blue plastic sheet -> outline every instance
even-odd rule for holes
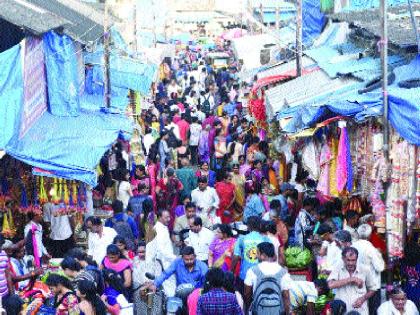
[[[7,152],[14,157],[30,165],[45,170],[53,176],[82,181],[92,186],[96,186],[97,180],[96,167],[104,153],[108,150],[121,133],[132,134],[132,125],[126,117],[121,115],[98,112],[81,111],[78,117],[57,117],[47,112],[37,121],[21,140],[13,139],[6,148]]]
[[[344,44],[346,45],[328,46],[324,46],[306,51],[306,54],[317,62],[320,68],[322,69],[332,78],[342,75],[350,74],[356,78],[365,81],[369,81],[381,75],[380,58],[367,57],[360,59],[338,59],[334,62],[334,58],[341,58],[362,52],[361,49],[351,44]],[[389,56],[388,63],[391,69],[395,67],[400,66],[406,62],[401,56],[394,55],[396,56]]]
[[[0,149],[4,149],[14,134],[18,134],[19,132],[20,121],[23,98],[23,82],[21,56],[21,45],[19,44],[0,54],[0,134]]]
[[[327,20],[324,14],[320,10],[320,1],[314,0],[303,0],[302,7],[303,15],[302,28],[302,32],[303,42],[306,46],[310,46],[320,33],[323,29]]]
[[[113,53],[112,52],[110,59],[110,76],[112,93],[115,95],[113,89],[116,88],[131,89],[146,95],[150,92],[151,85],[157,74],[158,67],[153,64],[146,64],[132,58],[128,57],[119,56]],[[96,82],[103,83],[103,52],[99,50],[94,53],[89,53],[85,54],[84,59],[85,64],[90,64],[94,65],[94,70],[93,75]],[[99,93],[97,91],[93,93]]]
[[[129,140],[133,128],[132,124],[125,115],[113,114],[109,111],[105,112],[99,110],[103,100],[85,95],[80,99],[83,107],[91,110],[81,110],[79,116],[66,116],[58,117],[48,112],[44,112],[29,128],[24,135],[20,133],[23,109],[23,83],[21,55],[21,45],[19,44],[0,54],[0,148],[5,150],[9,155],[34,167],[44,170],[40,174],[78,180],[82,181],[92,186],[96,185],[97,180],[96,167],[104,153],[110,148],[112,144],[119,136]],[[123,100],[117,99],[115,105],[122,107]],[[128,103],[125,97],[124,106]]]
[[[316,123],[331,116],[339,115],[351,117],[357,122],[362,122],[368,118],[383,115],[383,99],[381,89],[377,89],[371,92],[363,94],[358,94],[356,87],[353,92],[326,97],[317,101],[318,105],[312,105],[306,104],[286,109],[278,114],[277,118],[292,117],[291,121],[284,127],[284,132],[289,133],[294,133],[303,129],[310,127]],[[416,145],[420,145],[420,104],[419,100],[420,88],[405,89],[398,86],[398,82],[411,79],[418,79],[420,71],[420,55],[409,64],[395,68],[394,72],[396,76],[396,80],[388,87],[389,103],[389,121],[401,136],[409,142]]]
[[[420,145],[420,87],[410,89],[406,89],[398,87],[397,83],[403,80],[420,79],[420,54],[410,64],[397,68],[394,71],[396,78],[396,82],[390,86],[388,90],[389,98],[389,119],[392,125],[404,139],[413,144]]]
[[[49,105],[49,109],[52,114],[58,116],[77,116],[80,110],[79,95],[79,82],[77,70],[78,66],[76,52],[73,40],[69,37],[65,35],[59,35],[52,31],[43,35],[45,59],[45,63],[47,74],[48,89]]]

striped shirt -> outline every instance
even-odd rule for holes
[[[3,297],[7,296],[8,294],[8,287],[7,282],[6,271],[8,267],[8,257],[6,253],[2,250],[0,253],[0,296]]]
[[[313,282],[303,281],[292,281],[290,284],[289,292],[291,308],[295,310],[305,305],[309,302],[314,304],[318,296],[317,290]]]

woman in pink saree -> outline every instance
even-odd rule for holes
[[[156,211],[157,209],[156,194],[156,188],[159,171],[159,160],[158,162],[159,157],[158,156],[153,160],[148,159],[147,172],[149,175],[150,190],[153,202],[154,210]]]
[[[216,267],[220,268],[224,271],[229,271],[230,267],[228,261],[232,257],[233,253],[233,248],[236,240],[233,236],[230,226],[226,224],[219,224],[215,232],[215,238],[209,248],[209,252],[208,267]]]

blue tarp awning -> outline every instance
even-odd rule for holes
[[[23,88],[24,84],[21,53],[23,47],[19,44],[0,54],[0,116],[0,148],[5,150],[10,155],[34,167],[45,170],[48,175],[82,181],[92,186],[96,186],[97,179],[96,168],[103,155],[112,145],[119,136],[131,134],[132,130],[132,124],[126,116],[97,110],[103,105],[103,100],[87,100],[82,96],[80,100],[82,110],[77,117],[58,117],[46,111],[37,111],[37,103],[33,102],[23,110],[24,98]],[[21,132],[23,121],[22,117],[28,117],[33,118],[24,133]],[[96,108],[96,110],[87,110],[83,108]],[[36,117],[34,113],[41,113]]]
[[[111,87],[114,88],[114,87],[134,90],[146,95],[149,93],[151,85],[157,74],[158,66],[154,64],[148,64],[132,58],[111,53],[110,62],[110,73]],[[99,50],[94,53],[86,53],[84,56],[84,63],[93,65],[94,76],[97,81],[103,82],[103,50]]]
[[[362,121],[369,117],[379,116],[383,114],[383,101],[381,89],[377,89],[371,92],[359,95],[356,88],[353,92],[328,97],[317,101],[318,105],[305,104],[298,106],[286,109],[278,113],[277,118],[292,117],[283,130],[288,133],[294,133],[306,128],[310,127],[315,123],[331,114],[353,117],[357,121]],[[405,80],[419,79],[420,67],[420,55],[409,64],[395,68],[394,72],[396,76],[396,80],[388,87],[389,103],[389,121],[401,136],[409,142],[416,145],[420,145],[420,134],[419,130],[420,122],[420,104],[419,99],[420,91],[420,87],[408,89],[399,87],[398,83]]]
[[[132,126],[128,119],[123,115],[97,112],[82,111],[78,117],[58,117],[46,112],[29,130],[22,139],[14,138],[6,147],[6,152],[17,159],[35,167],[43,169],[52,176],[82,181],[94,187],[97,182],[96,168],[101,158],[112,145],[121,133],[132,133]]]

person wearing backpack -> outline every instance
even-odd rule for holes
[[[112,205],[114,216],[106,220],[105,225],[107,227],[113,228],[119,236],[123,237],[126,241],[129,249],[134,249],[134,246],[139,236],[138,226],[136,224],[133,218],[123,211],[123,205],[121,201],[115,200]]]
[[[257,256],[260,263],[248,270],[244,282],[245,286],[244,293],[244,298],[246,307],[252,315],[269,315],[290,314],[289,286],[292,280],[286,269],[278,264],[275,253],[274,245],[269,242],[263,242],[257,245]]]

